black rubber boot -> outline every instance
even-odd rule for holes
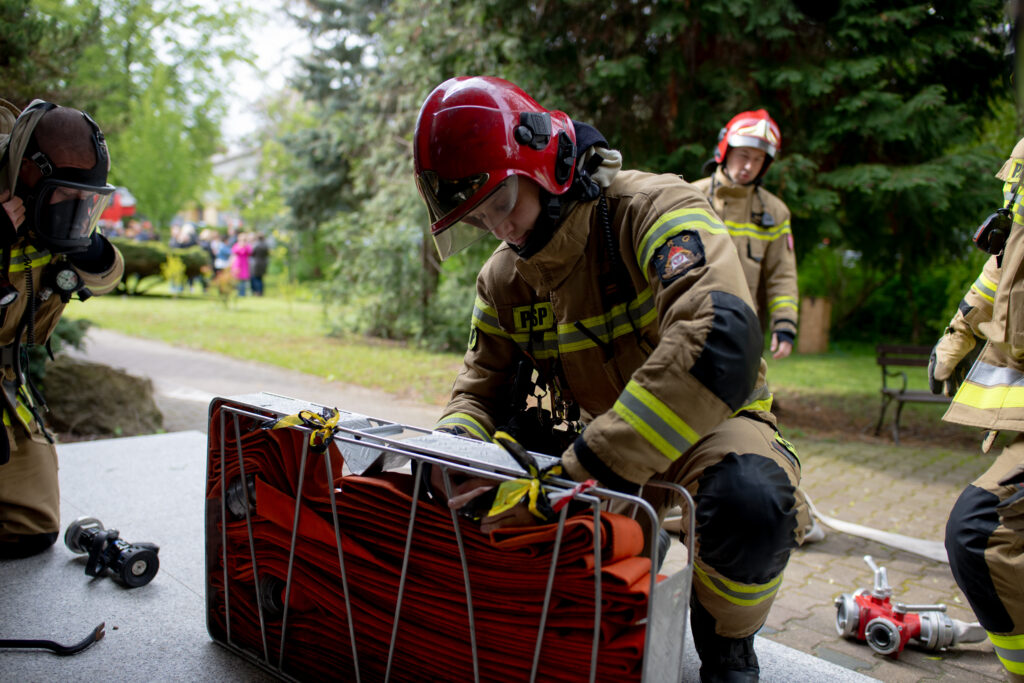
[[[699,602],[694,595],[690,598],[690,619],[693,638],[696,650],[701,661],[700,676],[701,683],[740,683],[755,682],[759,680],[759,667],[754,648],[754,635],[744,638],[728,638],[715,633],[715,620]]]
[[[50,548],[55,542],[58,536],[58,532],[19,536],[14,540],[0,543],[0,559],[20,559],[32,556]]]

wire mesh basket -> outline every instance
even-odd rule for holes
[[[361,681],[453,680],[680,681],[692,567],[690,551],[681,570],[660,576],[644,553],[644,537],[657,538],[658,520],[653,508],[641,498],[599,488],[582,489],[569,480],[544,480],[545,490],[573,496],[554,523],[481,532],[478,524],[430,498],[424,478],[414,474],[426,463],[439,472],[448,492],[455,478],[468,476],[510,480],[524,477],[523,468],[500,446],[338,410],[329,434],[308,422],[281,426],[282,418],[302,414],[331,415],[323,406],[267,393],[215,399],[210,406],[206,495],[206,572],[207,628],[214,641],[282,678],[293,680],[335,679]],[[693,539],[692,500],[677,484],[650,483],[677,491],[685,503],[681,539]],[[555,459],[534,453],[541,465]]]

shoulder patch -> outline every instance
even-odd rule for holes
[[[704,265],[706,259],[703,245],[698,233],[692,230],[685,230],[672,237],[656,251],[652,259],[655,270],[659,275],[663,284],[668,284],[693,269]]]
[[[476,325],[471,325],[471,329],[467,346],[467,349],[471,351],[476,349],[478,338],[478,330]]]

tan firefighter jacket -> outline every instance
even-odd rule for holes
[[[46,440],[33,414],[39,407],[22,377],[17,377],[12,356],[16,352],[15,339],[19,325],[23,328],[20,343],[44,344],[55,329],[65,305],[58,294],[47,295],[47,281],[63,263],[77,272],[83,286],[95,295],[107,293],[115,287],[122,277],[125,264],[120,253],[112,244],[113,262],[104,272],[92,273],[71,265],[64,256],[53,256],[46,250],[32,246],[22,237],[11,248],[9,279],[18,292],[18,297],[6,307],[0,307],[0,365],[2,369],[0,399],[9,445],[15,443],[12,425],[20,423],[35,441]],[[7,152],[7,164],[0,168],[0,193],[6,190],[13,196],[16,188],[21,161],[35,127],[47,110],[39,108],[19,119],[20,111],[6,100],[0,99],[0,154]],[[25,316],[30,301],[36,301],[35,316]],[[22,323],[30,318],[34,321],[30,328]],[[28,368],[22,363],[23,375]],[[15,125],[20,119],[25,125]]]
[[[704,434],[740,410],[769,410],[771,400],[763,381],[762,337],[729,235],[700,192],[677,176],[623,171],[613,177],[605,192],[611,228],[632,289],[625,304],[611,305],[599,286],[601,267],[608,262],[598,201],[575,204],[563,217],[550,242],[526,261],[507,245],[498,246],[479,274],[469,347],[439,428],[457,428],[486,441],[499,425],[518,361],[528,357],[562,400],[577,403],[588,426],[561,458],[569,475],[578,481],[592,476],[606,486],[631,491],[684,455]]]
[[[49,252],[35,247],[22,238],[12,247],[10,273],[10,282],[19,292],[17,299],[6,307],[0,308],[0,350],[3,368],[3,419],[8,431],[8,443],[15,444],[12,424],[21,424],[35,441],[46,440],[33,416],[33,409],[39,409],[28,387],[17,378],[9,355],[12,351],[17,329],[22,321],[30,300],[30,291],[34,294],[37,302],[34,324],[31,329],[34,343],[43,345],[54,330],[65,306],[57,293],[47,294],[46,281],[52,272],[65,257],[54,258]],[[83,286],[96,296],[111,291],[121,279],[124,265],[120,252],[111,244],[114,254],[113,264],[103,273],[92,273],[70,265],[80,276]],[[21,334],[21,345],[28,343],[29,329],[26,325]],[[23,363],[22,370],[27,373],[27,367]]]
[[[717,214],[722,218],[737,249],[749,289],[763,328],[795,339],[798,320],[798,295],[797,272],[790,221],[790,211],[783,201],[765,189],[751,185],[738,185],[726,176],[720,166],[713,175],[696,181],[694,185],[708,198]]]
[[[990,257],[979,276],[966,294],[950,325],[950,329],[963,332],[968,330],[988,342],[954,397],[943,419],[950,422],[998,430],[1024,431],[1024,211],[1021,206],[1024,195],[1020,188],[1024,166],[1024,138],[1016,146],[996,177],[1004,181],[1004,207],[1011,209],[1013,224],[1000,264],[995,256]]]

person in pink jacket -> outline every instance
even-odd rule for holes
[[[241,233],[231,249],[233,257],[231,263],[231,268],[233,276],[238,280],[238,292],[239,296],[245,296],[247,284],[250,278],[250,268],[249,259],[252,252],[252,247],[248,233]]]

